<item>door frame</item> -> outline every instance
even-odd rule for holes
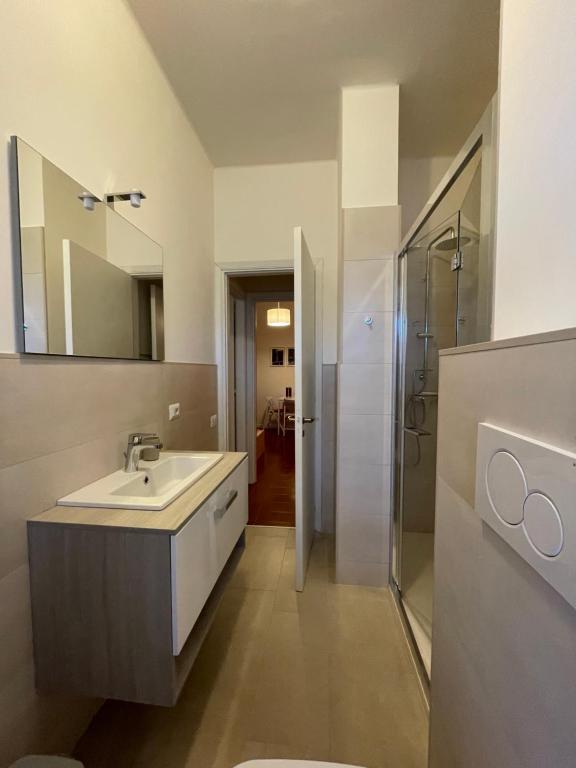
[[[231,371],[229,361],[230,349],[229,330],[229,278],[256,275],[270,275],[294,272],[294,262],[290,260],[270,260],[215,263],[215,311],[217,382],[218,396],[218,450],[223,451],[229,450],[229,421],[228,402]],[[316,278],[316,409],[319,424],[315,455],[316,474],[315,481],[316,530],[321,530],[322,468],[322,381],[323,347],[323,259],[313,260]],[[247,434],[248,453],[255,457],[255,428]],[[247,424],[251,414],[247,413]],[[246,329],[248,332],[248,312]],[[247,368],[251,364],[247,358]]]
[[[229,451],[229,415],[228,406],[231,371],[230,361],[229,312],[229,278],[253,275],[269,275],[293,272],[293,261],[280,261],[238,262],[215,264],[215,303],[216,353],[218,400],[218,446],[221,451]],[[255,435],[254,437],[254,452],[255,450]]]

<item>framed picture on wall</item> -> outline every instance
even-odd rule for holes
[[[285,365],[285,348],[271,348],[271,352],[270,365],[273,367],[281,367]]]
[[[291,347],[293,348],[287,348],[287,365],[290,366],[294,366],[295,364],[295,348]]]

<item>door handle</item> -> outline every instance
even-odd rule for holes
[[[221,519],[236,499],[238,495],[238,490],[231,490],[228,494],[227,498],[223,507],[217,508],[214,513],[214,517],[217,519]]]
[[[316,420],[315,417],[303,417],[302,419],[302,423],[306,424],[307,423],[312,423]],[[288,416],[287,419],[292,422],[296,421],[296,416]]]

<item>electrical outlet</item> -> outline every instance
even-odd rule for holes
[[[217,426],[217,415],[212,415],[210,418],[210,427],[213,428]]]
[[[180,403],[169,404],[168,410],[169,414],[169,421],[171,421],[180,418]]]

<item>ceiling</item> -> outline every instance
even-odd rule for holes
[[[499,0],[161,0],[128,0],[148,39],[209,154],[215,166],[293,162],[337,158],[339,87],[349,85],[396,82],[401,86],[400,155],[423,157],[454,154],[465,140],[497,86]]]

